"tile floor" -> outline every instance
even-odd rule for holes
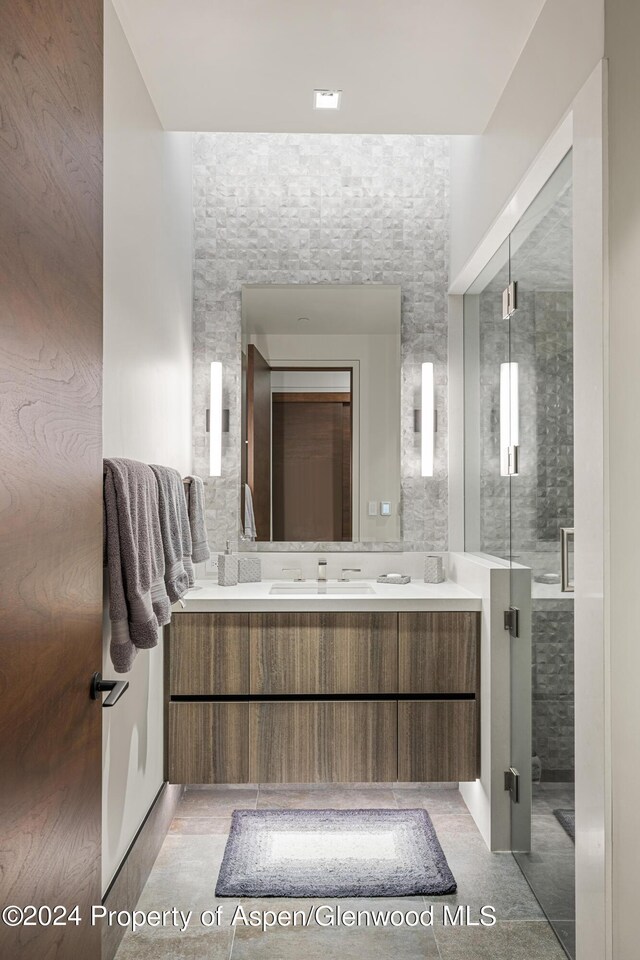
[[[381,784],[188,787],[138,904],[140,910],[193,909],[195,918],[184,934],[169,928],[126,933],[116,960],[282,960],[344,960],[355,956],[368,960],[564,960],[565,955],[512,855],[489,853],[456,788],[442,786]],[[494,927],[445,927],[440,920],[431,928],[404,926],[384,929],[310,926],[263,929],[229,923],[239,902],[245,909],[278,910],[299,908],[306,900],[216,900],[213,894],[233,809],[278,808],[424,808],[429,811],[450,866],[459,884],[456,895],[430,899],[440,907],[444,903],[469,905],[472,920],[483,905],[494,905],[498,922]],[[427,900],[419,898],[326,901],[348,909],[425,909]],[[207,928],[198,921],[202,910],[213,910],[222,904],[221,927]]]
[[[532,852],[527,854],[516,854],[516,858],[556,933],[571,958],[575,958],[575,845],[553,813],[554,808],[575,808],[574,783],[544,782],[533,786],[532,829]]]

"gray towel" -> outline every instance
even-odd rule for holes
[[[245,483],[244,488],[245,493],[244,508],[244,536],[246,540],[255,541],[257,536],[252,494],[249,485]]]
[[[192,540],[192,559],[194,563],[203,562],[210,558],[206,526],[204,485],[202,479],[194,475],[186,479],[191,481],[188,486],[188,511]]]
[[[184,486],[181,475],[177,470],[159,465],[150,464],[158,484],[160,526],[163,546],[165,567],[164,582],[171,603],[175,603],[194,585],[195,581],[192,559],[192,542]]]
[[[104,460],[105,481],[104,488],[107,563],[109,576],[109,613],[112,626],[110,654],[116,672],[124,673],[130,670],[139,648],[151,648],[158,644],[158,629],[170,621],[170,606],[164,584],[164,560],[158,510],[158,488],[155,475],[148,465],[132,460],[118,458]]]

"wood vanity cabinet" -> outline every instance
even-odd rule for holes
[[[474,780],[479,774],[479,614],[468,612],[366,612],[284,613],[182,613],[175,616],[168,634],[167,707],[167,779],[178,783],[439,781]]]
[[[185,613],[173,618],[170,634],[170,694],[191,696],[210,695],[241,695],[249,693],[249,615],[245,613],[220,614],[216,613]]]
[[[250,691],[254,695],[299,694],[346,695],[396,693],[398,686],[398,638],[397,613],[257,613],[250,616]]]
[[[397,709],[395,701],[308,701],[250,702],[249,707],[249,766],[251,782],[384,782],[397,779]]]

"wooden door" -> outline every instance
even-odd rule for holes
[[[252,493],[257,537],[257,541],[269,541],[271,537],[271,368],[260,352],[253,344],[249,344],[247,354],[247,481]],[[244,506],[244,490],[242,501]]]
[[[101,900],[101,708],[89,695],[90,680],[102,660],[102,476],[101,453],[102,276],[102,0],[67,0],[63,4],[17,1],[0,4],[0,87],[2,91],[0,153],[0,585],[0,895],[1,904],[79,907],[83,922],[78,926],[0,926],[0,957],[24,960],[71,960],[100,957],[101,930],[86,923],[90,906]]]
[[[350,394],[273,393],[273,539],[277,541],[351,541],[351,407]]]

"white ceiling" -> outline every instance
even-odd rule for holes
[[[197,131],[470,134],[483,132],[546,0],[277,0],[113,0],[164,128]],[[338,88],[344,92],[340,112],[312,110],[313,88]]]

